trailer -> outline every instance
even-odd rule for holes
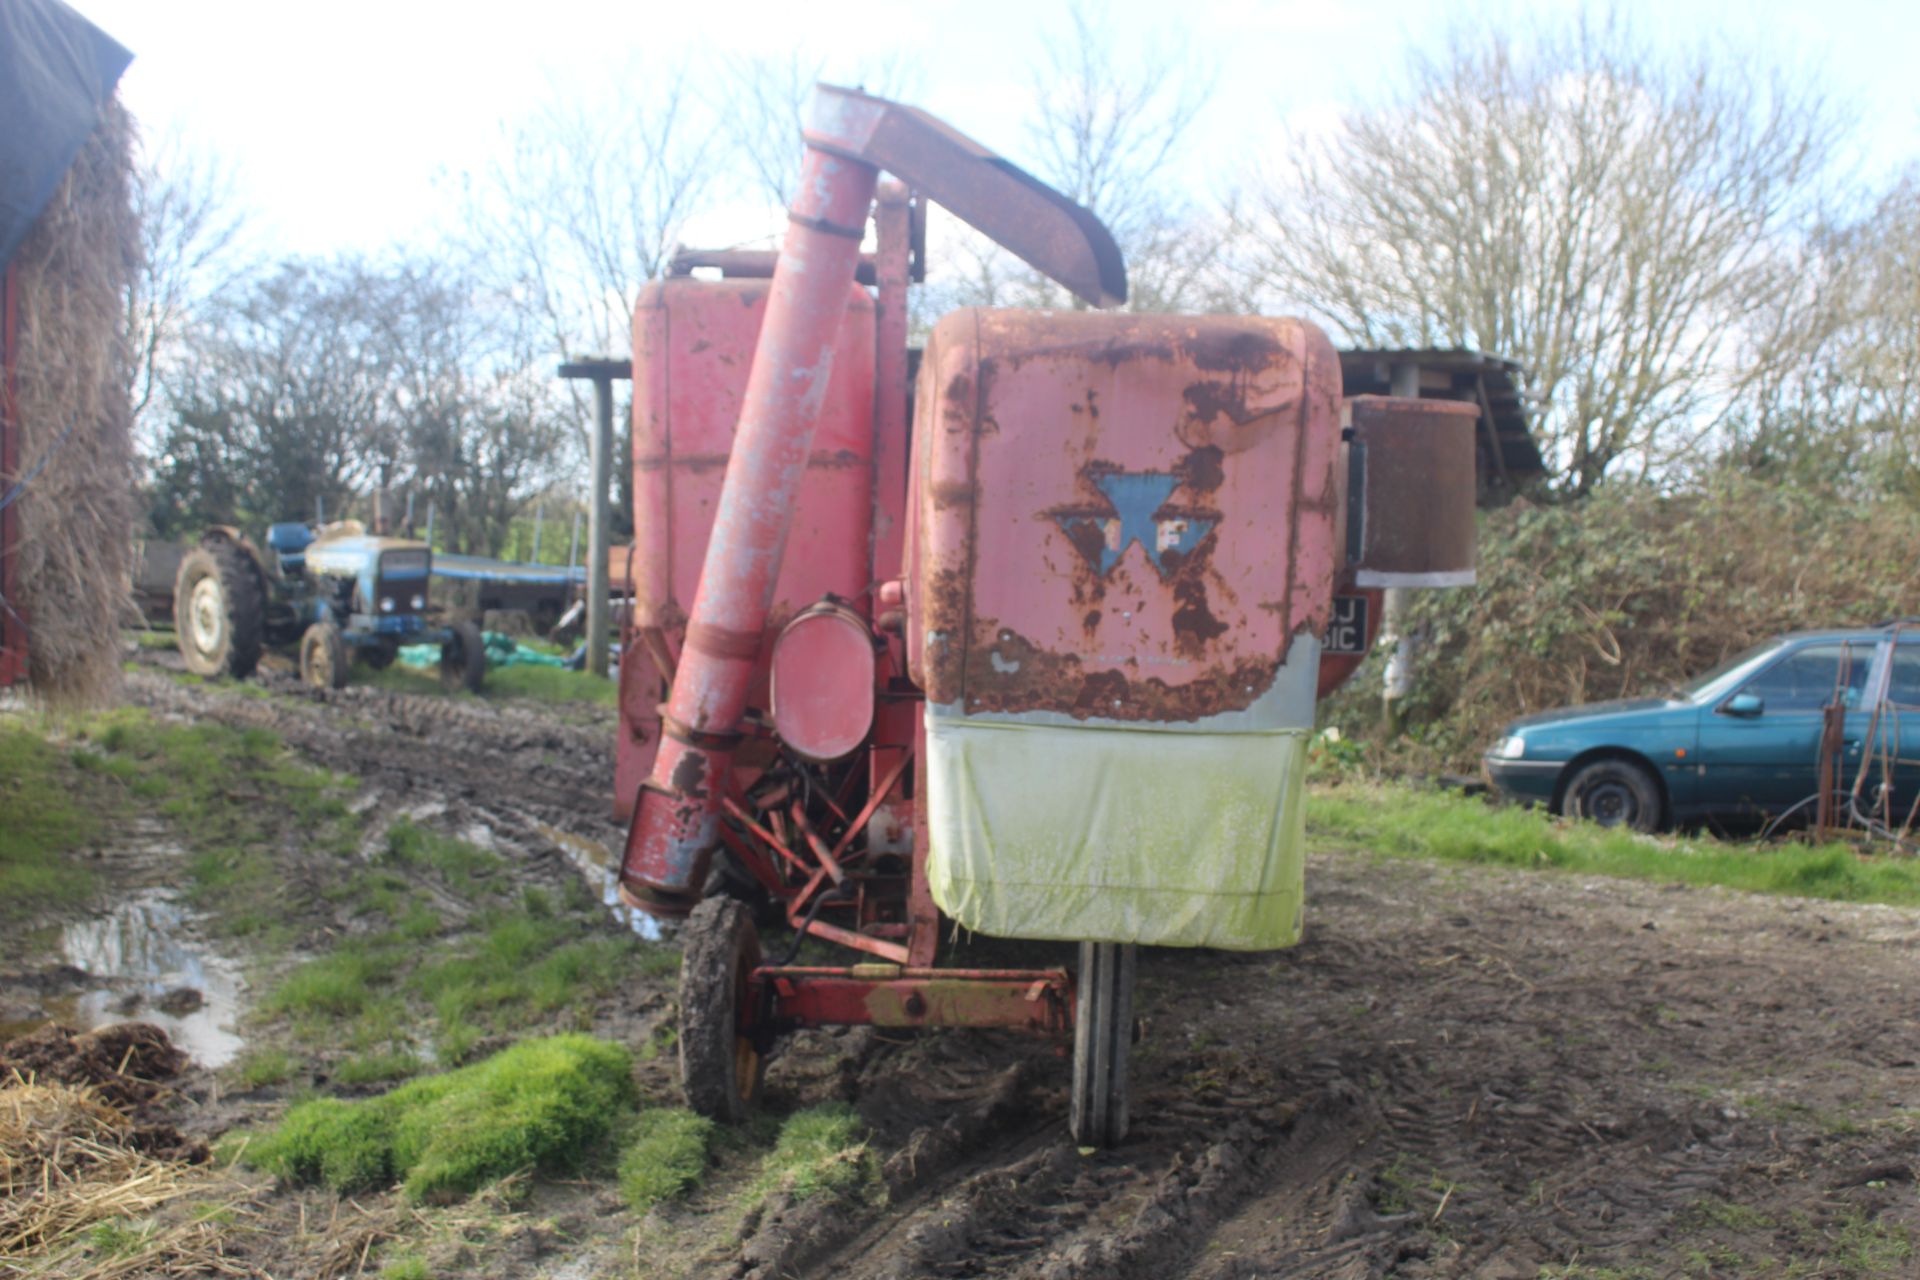
[[[1071,1129],[1081,1143],[1114,1144],[1126,1135],[1136,949],[1141,945],[1271,950],[1299,940],[1303,905],[1302,782],[1316,699],[1343,674],[1319,663],[1330,627],[1349,653],[1372,640],[1380,610],[1333,605],[1396,586],[1446,586],[1472,580],[1475,408],[1378,396],[1344,401],[1338,356],[1313,325],[1285,317],[1124,315],[1125,264],[1099,219],[940,121],[890,100],[821,85],[812,102],[799,192],[778,258],[716,280],[669,278],[644,290],[634,316],[632,605],[623,636],[615,808],[628,822],[620,891],[638,909],[684,922],[679,1058],[687,1102],[707,1115],[737,1120],[757,1103],[765,1060],[782,1034],[814,1025],[1013,1028],[1072,1043]],[[906,310],[922,203],[935,200],[1069,290],[1088,310],[959,310],[934,325],[909,390]],[[938,963],[954,925],[989,936],[1078,943],[1074,968],[961,969]],[[795,964],[806,937],[848,949],[845,965]],[[793,935],[776,953],[754,921],[777,918]]]

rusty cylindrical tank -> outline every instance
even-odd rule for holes
[[[637,906],[662,914],[683,914],[696,903],[715,838],[717,814],[776,583],[832,365],[833,348],[878,177],[876,167],[847,157],[862,120],[847,118],[862,107],[845,99],[827,98],[806,132],[807,149],[730,459],[701,578],[665,713],[661,748],[639,798],[624,854],[621,888]]]

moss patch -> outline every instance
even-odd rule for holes
[[[410,1200],[446,1199],[468,1194],[489,1182],[526,1169],[555,1174],[575,1171],[594,1153],[635,1104],[630,1055],[620,1046],[579,1035],[564,1035],[521,1043],[472,1066],[411,1082],[381,1097],[355,1102],[321,1098],[294,1107],[276,1129],[246,1148],[246,1162],[295,1182],[322,1183],[342,1192],[376,1190],[400,1181]]]

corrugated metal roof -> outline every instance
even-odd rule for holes
[[[1546,467],[1530,430],[1524,366],[1514,361],[1465,349],[1358,349],[1339,352],[1346,396],[1391,394],[1393,368],[1412,363],[1420,368],[1420,394],[1424,397],[1460,400],[1481,405],[1482,417],[1478,434],[1480,483],[1483,491],[1516,489],[1546,476]]]

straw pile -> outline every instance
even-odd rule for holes
[[[256,1275],[255,1270],[227,1256],[224,1228],[202,1206],[218,1203],[230,1211],[238,1207],[241,1188],[201,1168],[180,1161],[157,1158],[137,1149],[135,1123],[88,1086],[33,1082],[16,1076],[0,1093],[0,1275],[57,1275],[77,1280],[102,1280],[131,1275]],[[170,1221],[147,1216],[189,1195],[201,1212]]]
[[[38,472],[18,499],[17,599],[10,603],[28,620],[30,688],[38,698],[52,705],[75,706],[105,702],[118,687],[118,628],[133,616],[130,593],[135,502],[126,296],[140,259],[138,227],[132,204],[132,123],[115,99],[15,257],[19,291],[17,380],[21,443],[17,456],[21,477]]]

